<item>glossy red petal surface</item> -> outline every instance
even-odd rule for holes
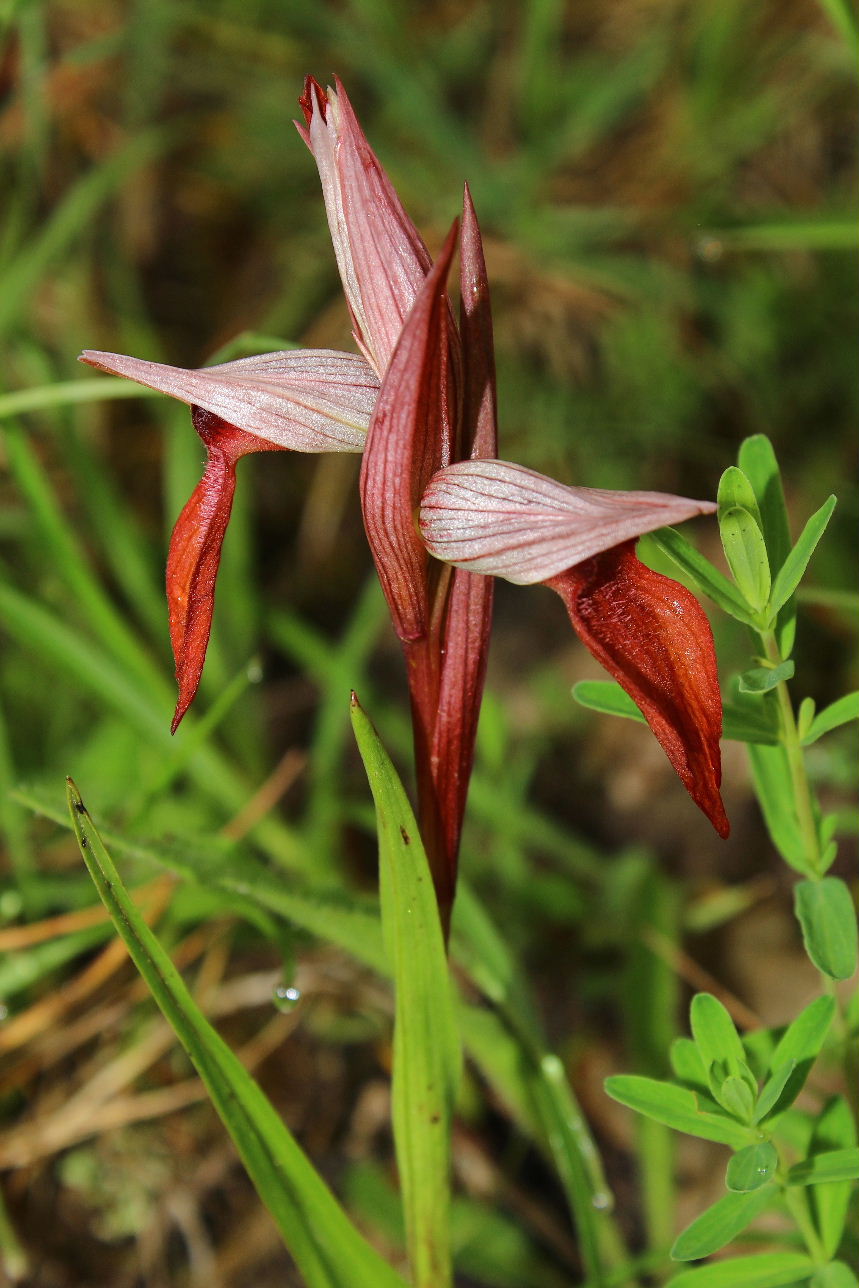
[[[720,796],[722,708],[712,631],[700,604],[685,587],[643,565],[636,557],[632,540],[602,553],[546,582],[562,597],[577,633],[596,658],[636,702],[686,788],[722,838],[731,830]]]
[[[170,631],[179,693],[171,728],[174,733],[195,696],[201,676],[211,630],[216,581],[224,538],[231,513],[235,486],[235,469],[238,458],[250,452],[281,449],[253,435],[237,429],[208,411],[193,407],[192,420],[207,449],[208,457],[204,475],[180,514],[171,537],[166,579]]]

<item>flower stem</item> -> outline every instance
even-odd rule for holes
[[[805,1243],[810,1256],[820,1265],[826,1264],[829,1259],[809,1213],[807,1200],[805,1195],[799,1188],[785,1185],[784,1190],[785,1203]]]
[[[781,680],[775,690],[778,706],[782,741],[790,772],[796,816],[806,853],[807,875],[813,879],[821,879],[822,855],[811,790],[807,775],[804,756],[792,703],[786,681]],[[774,668],[783,662],[774,631],[765,631],[760,633],[765,655]]]

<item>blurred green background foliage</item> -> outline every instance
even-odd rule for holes
[[[192,876],[167,913],[167,938],[182,948],[206,917],[225,918],[232,901],[204,890],[206,869],[237,861],[243,844],[296,878],[373,887],[366,791],[348,733],[347,696],[353,685],[404,765],[409,744],[399,663],[362,536],[354,457],[253,459],[243,464],[198,716],[170,743],[171,667],[161,584],[166,536],[199,473],[202,455],[184,407],[135,394],[75,397],[78,349],[98,347],[188,366],[284,345],[352,347],[315,167],[292,125],[304,75],[341,76],[368,136],[433,252],[440,246],[469,181],[485,235],[498,347],[501,455],[573,483],[710,495],[747,434],[768,433],[784,468],[795,529],[831,490],[840,509],[814,563],[797,658],[808,689],[822,705],[849,684],[855,633],[857,223],[855,29],[841,0],[580,0],[437,0],[408,6],[392,0],[1,0],[0,5],[0,451],[0,818],[8,857],[0,909],[5,922],[77,912],[93,901],[70,838],[8,793],[21,785],[50,808],[71,771],[96,812],[128,838],[168,835]],[[637,923],[643,871],[674,876],[647,905],[678,953],[686,902],[695,932],[725,931],[694,950],[739,991],[756,989],[733,937],[731,918],[763,900],[765,920],[786,906],[736,751],[727,750],[726,773],[736,838],[719,848],[640,729],[614,726],[572,707],[569,683],[591,672],[549,596],[503,587],[463,864],[528,960],[551,1026],[600,1116],[595,1079],[622,1051],[662,1049],[625,995],[636,962],[619,947]],[[125,1142],[110,1134],[55,1173],[55,1153],[19,1147],[25,1179],[10,1191],[26,1239],[60,1186],[51,1283],[133,1282],[120,1240],[152,1225],[171,1162],[215,1147],[217,1128],[192,1119],[186,1139],[155,1124],[138,1129],[153,1170],[110,1201]],[[350,1103],[375,1085],[378,1004],[370,986],[355,1002],[317,1001],[307,1032],[289,1047],[305,1079],[292,1094],[309,1123],[318,1112],[326,1158],[350,1131]],[[27,948],[0,972],[6,1004],[22,1013],[76,981],[107,932],[74,926],[74,934]],[[83,1064],[25,1037],[3,1099],[16,1130],[56,1108],[58,1084],[83,1087]],[[217,932],[243,969],[283,957],[286,977],[310,940],[259,916],[255,928]],[[836,806],[849,787],[849,732],[816,751],[813,769]],[[336,1166],[359,1209],[381,1204],[364,1144]],[[475,1283],[527,1283],[535,1265],[521,1249],[523,1272],[485,1265]],[[745,653],[736,631],[715,623],[725,676]],[[676,1025],[677,959],[670,982],[660,976],[661,1029]],[[356,1067],[332,1060],[333,1048],[361,1040]],[[483,1122],[491,1154],[507,1136],[493,1116]],[[334,1108],[320,1109],[306,1086],[319,1077]],[[147,1284],[173,1256],[165,1234]],[[41,1074],[35,1102],[24,1096],[26,1067]],[[575,1255],[549,1230],[555,1263]],[[715,527],[699,524],[698,539],[714,555]],[[600,1123],[610,1148],[623,1149],[610,1120]],[[80,1253],[69,1253],[78,1203]],[[139,1006],[128,976],[122,1005]],[[118,1029],[104,1059],[123,1048]]]

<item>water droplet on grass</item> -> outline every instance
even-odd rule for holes
[[[286,1012],[293,1010],[301,998],[301,992],[297,987],[281,984],[275,987],[273,991],[273,1000],[276,1007],[280,1010]]]

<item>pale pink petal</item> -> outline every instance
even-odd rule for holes
[[[590,557],[650,531],[717,510],[713,503],[654,492],[618,492],[567,486],[518,465],[496,460],[471,460],[448,466],[432,478],[424,493],[420,510],[420,530],[428,550],[438,559],[475,572],[500,576],[518,584],[541,583]]]
[[[111,353],[84,351],[80,360],[99,370],[124,377],[208,411],[237,428],[284,449],[312,453],[335,451],[361,452],[380,385],[366,361],[358,355],[326,350],[307,351],[295,350],[255,356],[200,369],[190,370]]]
[[[297,126],[317,162],[337,264],[352,317],[356,342],[379,375],[384,373],[404,322],[432,263],[427,249],[364,134],[339,79],[326,91],[311,77],[307,77],[301,102],[307,127]]]

